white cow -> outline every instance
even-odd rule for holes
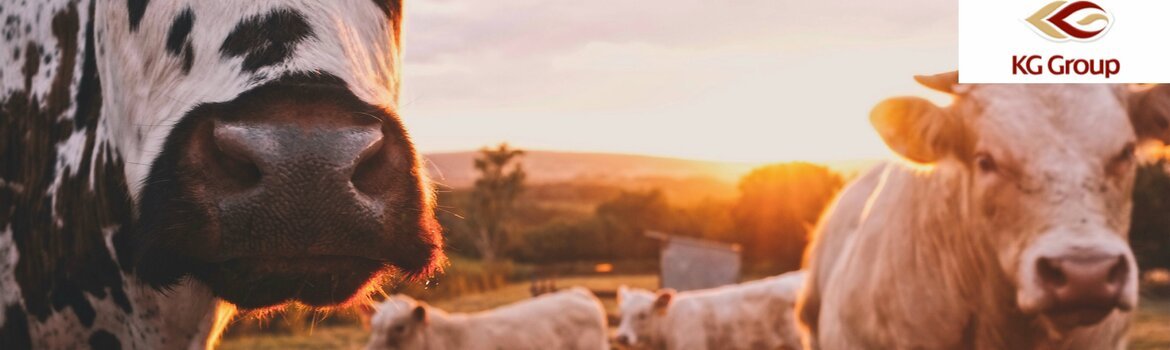
[[[800,337],[795,323],[794,306],[796,295],[805,277],[803,270],[764,279],[711,289],[677,293],[667,288],[656,293],[646,290],[620,287],[618,293],[621,320],[617,336],[618,343],[629,346],[648,346],[652,348],[680,349],[796,349],[800,347]]]
[[[918,165],[897,162],[877,167],[846,188],[821,221],[805,261],[810,274],[796,307],[809,349],[1093,349],[1124,348],[1130,310],[1137,305],[1137,267],[1127,243],[1135,163],[1134,148],[1141,138],[1166,138],[1167,87],[1136,91],[1124,87],[1097,85],[959,85],[956,72],[919,78],[921,83],[956,97],[949,107],[939,107],[923,99],[907,97],[885,100],[874,109],[870,120],[891,149]]]
[[[484,312],[468,314],[456,314],[448,313],[405,296],[394,296],[381,304],[372,320],[373,332],[366,349],[418,349],[441,350],[512,349],[546,349],[595,350],[608,348],[607,328],[604,309],[599,300],[587,289],[577,287],[554,293],[546,294],[524,301]]]

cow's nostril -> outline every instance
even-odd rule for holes
[[[617,343],[621,344],[622,345],[630,345],[630,343],[629,338],[625,335],[618,335],[616,339]]]
[[[1051,258],[1041,258],[1037,260],[1037,272],[1041,281],[1047,286],[1054,288],[1061,287],[1067,283],[1067,277],[1059,265],[1059,261]]]
[[[212,141],[207,150],[209,157],[202,162],[209,168],[207,170],[218,177],[215,182],[226,188],[244,189],[256,186],[260,181],[262,175],[252,153],[245,141],[240,139],[241,135],[237,132],[227,131],[221,126],[216,126],[212,134]]]
[[[356,162],[351,181],[357,190],[368,195],[374,195],[383,193],[389,189],[391,177],[386,175],[390,173],[388,157],[383,140],[379,139],[362,151]]]
[[[1129,268],[1124,256],[1118,256],[1117,260],[1114,266],[1110,269],[1109,273],[1108,278],[1109,283],[1113,285],[1123,285],[1127,277]]]

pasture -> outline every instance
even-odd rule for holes
[[[369,333],[357,325],[343,326],[316,327],[304,335],[257,335],[224,339],[218,348],[226,350],[326,349],[359,349],[364,346]],[[1143,299],[1130,332],[1130,350],[1170,349],[1170,300]],[[446,310],[456,312],[473,312],[485,310],[529,298],[529,283],[512,283],[489,292],[466,295],[438,301],[431,304]],[[611,275],[607,276],[572,277],[557,280],[558,287],[582,286],[595,290],[611,290],[622,284],[637,287],[654,289],[658,284],[658,277],[654,275]],[[616,313],[616,306],[613,299],[602,299],[609,313]]]
[[[1135,323],[1130,332],[1130,349],[1170,349],[1170,300],[1163,299],[1159,300],[1145,299],[1140,305],[1139,310],[1135,318]]]

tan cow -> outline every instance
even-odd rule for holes
[[[805,276],[803,270],[746,283],[704,290],[677,293],[668,289],[656,293],[646,290],[620,287],[618,293],[621,322],[618,329],[617,342],[626,346],[676,350],[689,349],[797,349],[801,345],[793,311],[796,295]]]
[[[587,289],[578,287],[544,295],[488,311],[470,314],[451,314],[404,296],[394,296],[381,304],[372,320],[372,334],[366,349],[415,349],[438,350],[515,349],[546,349],[591,350],[608,349],[607,329],[604,309],[599,300]]]
[[[891,98],[877,105],[870,118],[890,148],[914,163],[898,162],[878,166],[847,187],[822,219],[805,261],[811,275],[800,295],[797,311],[808,349],[1124,349],[1130,313],[1137,303],[1137,268],[1127,242],[1135,164],[1133,147],[1142,138],[1166,139],[1170,89],[1160,86],[1142,91],[1104,85],[958,85],[956,73],[918,78],[923,84],[955,96],[952,105],[943,108],[916,97]]]

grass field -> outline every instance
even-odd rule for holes
[[[314,329],[311,334],[302,336],[278,335],[244,337],[225,339],[219,349],[232,350],[254,349],[259,350],[294,349],[359,349],[363,347],[367,338],[367,332],[356,326],[348,327],[335,326]],[[1135,319],[1130,338],[1130,349],[1140,350],[1155,349],[1170,349],[1170,300],[1143,300]],[[433,303],[436,307],[455,312],[473,312],[485,310],[528,298],[529,292],[527,283],[514,283],[488,293],[474,294]],[[652,275],[619,276],[561,278],[557,280],[557,287],[582,286],[595,290],[613,290],[622,284],[651,289],[656,288],[658,284],[657,277]],[[606,307],[612,314],[617,310],[614,300],[603,300]]]
[[[367,332],[357,326],[347,327],[332,327],[316,328],[308,335],[301,336],[285,335],[265,335],[224,339],[218,349],[231,350],[255,349],[260,350],[295,349],[359,349],[363,347],[367,338]],[[514,283],[487,293],[473,294],[451,299],[434,302],[434,306],[453,312],[473,312],[485,310],[528,298],[530,295],[528,283]],[[634,275],[630,276],[616,275],[600,277],[577,277],[561,278],[556,281],[558,287],[584,286],[593,290],[615,290],[622,284],[634,287],[654,289],[658,286],[657,275]],[[613,300],[602,300],[609,312],[614,313],[617,307]]]
[[[1163,350],[1170,349],[1170,300],[1143,300],[1136,316],[1134,325],[1130,333],[1130,349],[1138,350],[1155,349]]]

